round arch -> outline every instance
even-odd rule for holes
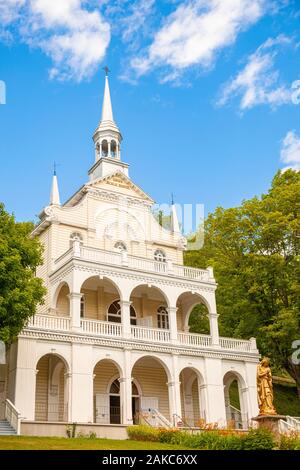
[[[52,297],[51,307],[55,309],[57,307],[57,303],[60,292],[62,288],[66,286],[68,289],[69,294],[70,292],[70,287],[69,283],[65,280],[63,281],[61,281],[55,289],[54,293]]]
[[[206,421],[207,416],[206,403],[206,392],[204,386],[204,379],[202,373],[196,368],[192,366],[185,366],[187,367],[182,367],[179,373],[180,390],[181,398],[181,417],[184,424],[194,427],[201,427]]]
[[[189,327],[189,319],[191,314],[193,310],[197,305],[201,304],[205,306],[207,310],[207,316],[208,318],[211,311],[211,307],[207,299],[203,296],[201,294],[189,291],[183,291],[177,298],[176,304],[177,308],[182,308],[182,325],[184,331],[188,331]]]
[[[110,357],[102,357],[97,359],[93,362],[92,370],[94,371],[97,365],[101,362],[105,361],[110,362],[117,368],[118,372],[119,373],[114,375],[119,377],[123,377],[123,367],[114,359]]]
[[[156,360],[163,368],[166,374],[168,381],[171,381],[172,376],[168,365],[165,361],[158,356],[152,354],[146,353],[145,353],[134,361],[131,366],[131,375],[134,368],[138,362],[146,358],[148,358]]]
[[[123,300],[122,296],[122,292],[117,284],[114,280],[107,276],[103,276],[101,279],[98,275],[90,276],[87,274],[81,281],[80,290],[79,288],[80,292],[84,287],[84,284],[88,282],[89,281],[94,280],[98,283],[97,284],[105,283],[105,282],[112,285],[117,292],[118,297],[121,301]]]
[[[248,389],[244,378],[238,371],[232,370],[228,370],[223,376],[224,392],[226,415],[227,422],[230,426],[234,425],[235,428],[239,428],[246,429],[248,426],[249,417],[248,414],[248,404],[247,393],[246,393]],[[230,388],[234,381],[237,381],[238,393],[239,408],[232,405],[231,402],[230,392]]]
[[[63,362],[66,369],[66,373],[69,373],[70,371],[70,367],[68,361],[61,353],[53,352],[45,352],[45,353],[38,357],[35,362],[35,368],[37,371],[37,367],[40,360],[47,356],[53,356],[58,358]]]
[[[155,293],[153,292],[159,293],[161,297],[157,300],[159,300],[163,299],[167,305],[167,308],[171,307],[170,306],[170,301],[168,295],[159,287],[155,285],[151,284],[152,285],[144,284],[137,283],[131,287],[131,290],[129,294],[129,298],[131,298],[133,295],[135,290],[142,289],[149,292],[149,291]]]

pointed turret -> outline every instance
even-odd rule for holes
[[[176,209],[176,204],[175,206],[173,196],[172,194],[171,211],[171,231],[174,233],[179,233],[181,232]]]
[[[122,135],[117,125],[114,120],[111,99],[108,75],[109,69],[105,66],[105,82],[102,109],[101,120],[93,136],[95,147],[95,163],[89,172],[90,179],[93,180],[100,177],[106,176],[107,174],[117,170],[123,172],[128,176],[128,164],[121,162],[121,148]]]
[[[108,76],[106,73],[105,80],[105,85],[103,102],[101,122],[107,121],[114,122],[113,115],[109,85]]]
[[[60,205],[60,197],[59,193],[58,182],[56,173],[56,169],[54,169],[52,180],[51,192],[50,197],[50,205]]]

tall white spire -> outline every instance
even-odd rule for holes
[[[56,173],[56,169],[54,168],[53,176],[52,181],[51,191],[50,198],[50,205],[60,205],[60,197],[59,193],[58,182]]]
[[[108,76],[106,73],[105,80],[104,96],[103,100],[102,113],[101,122],[105,121],[109,121],[114,122],[113,115],[111,99],[109,85]]]
[[[121,147],[122,135],[117,125],[114,120],[109,85],[108,74],[109,70],[108,67],[104,67],[105,73],[105,81],[101,120],[93,135],[93,139],[95,147],[95,162],[89,171],[90,180],[94,180],[116,171],[122,172],[128,176],[128,165],[121,161]]]

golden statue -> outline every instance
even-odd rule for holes
[[[272,376],[270,366],[269,367],[270,361],[268,357],[264,357],[261,361],[257,368],[257,380],[258,400],[260,415],[276,415],[277,413],[274,407],[273,402],[273,393]]]

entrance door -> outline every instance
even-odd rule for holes
[[[141,411],[147,423],[153,426],[156,426],[156,421],[155,416],[152,410],[158,410],[158,398],[156,397],[141,397]]]
[[[96,423],[105,424],[109,424],[110,416],[110,404],[109,395],[107,394],[96,394],[95,400],[96,402],[96,407],[95,419]]]
[[[139,424],[139,414],[140,410],[139,403],[139,397],[137,396],[133,396],[132,399],[132,408],[133,424]]]
[[[119,424],[121,423],[120,406],[120,396],[118,395],[110,395],[110,423],[113,424]]]

